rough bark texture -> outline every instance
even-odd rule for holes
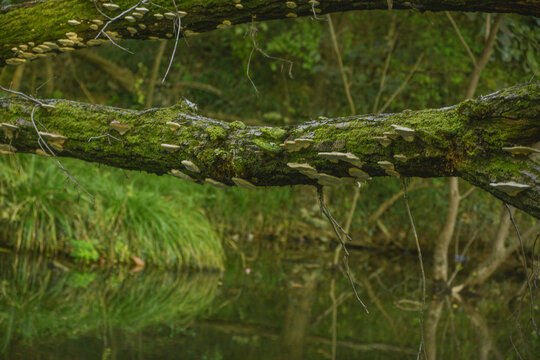
[[[114,2],[120,6],[117,10],[109,10],[103,7],[103,1],[74,0],[55,0],[41,1],[37,0],[21,5],[0,7],[0,66],[10,63],[16,64],[57,53],[99,44],[94,38],[108,40],[100,31],[106,26],[110,36],[114,39],[132,39],[173,38],[173,24],[177,19],[163,16],[166,12],[175,13],[175,9],[172,0],[157,0],[153,1],[119,0]],[[187,13],[181,20],[184,37],[237,24],[258,21],[305,16],[313,16],[313,10],[319,15],[327,13],[354,10],[389,9],[387,0],[360,1],[356,0],[319,0],[315,8],[307,1],[259,0],[227,1],[221,0],[177,0],[177,10]],[[424,0],[415,2],[398,0],[393,0],[393,9],[400,10],[429,11],[441,11],[446,10],[515,13],[526,15],[540,16],[540,0]],[[138,4],[149,11],[128,10]],[[109,25],[107,17],[113,18],[127,12]],[[76,33],[75,37],[66,36],[67,33]]]
[[[59,156],[72,157],[128,169],[142,170],[158,174],[174,173],[200,183],[218,181],[215,185],[267,186],[305,184],[350,184],[364,176],[351,168],[360,168],[370,176],[435,177],[458,176],[488,191],[504,201],[540,219],[540,169],[538,153],[527,155],[513,155],[501,148],[518,145],[531,146],[540,139],[540,84],[526,84],[503,90],[447,108],[387,114],[355,116],[332,119],[321,119],[290,127],[249,127],[240,122],[227,123],[198,116],[193,105],[185,102],[169,108],[138,111],[60,100],[42,100],[55,108],[46,108],[20,98],[0,98],[0,122],[19,126],[15,131],[3,124],[0,134],[1,149],[3,153],[18,152],[36,153],[39,149],[37,133],[31,122],[31,112],[35,108],[34,119],[40,131],[61,134],[66,139],[44,134],[42,136]],[[489,184],[513,181],[530,187],[515,196],[511,196]],[[414,139],[407,141],[397,133],[392,124],[414,129]],[[301,172],[287,163],[304,163],[314,167]],[[123,136],[113,129],[115,122],[129,129]],[[385,148],[376,137],[386,137],[395,139]],[[336,161],[322,153],[338,152]],[[91,139],[108,134],[113,135],[121,141],[105,137]]]

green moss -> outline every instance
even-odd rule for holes
[[[247,127],[246,124],[240,121],[234,121],[229,124],[229,127],[233,130],[242,130],[246,128]]]
[[[244,175],[245,167],[245,161],[242,159],[238,157],[234,157],[232,161],[232,166],[234,171],[237,176],[242,176]]]
[[[206,132],[209,136],[212,141],[216,141],[217,140],[226,138],[227,134],[226,130],[222,127],[218,126],[210,126],[205,129]]]
[[[216,155],[213,149],[207,149],[197,154],[197,158],[202,162],[206,164],[211,164],[214,162]]]
[[[517,161],[509,161],[508,157],[501,157],[491,160],[487,166],[486,165],[486,170],[490,175],[494,177],[498,175],[514,175],[518,174],[524,168],[522,164]]]
[[[272,143],[262,139],[255,139],[254,138],[253,143],[263,150],[267,152],[273,153],[277,153],[282,151],[282,149],[278,144]]]
[[[260,128],[260,130],[263,135],[264,136],[278,141],[282,140],[286,133],[286,130],[283,129],[278,127],[262,127],[264,128]]]

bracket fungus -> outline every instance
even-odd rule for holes
[[[307,148],[313,144],[315,142],[311,139],[307,139],[299,138],[292,141],[286,141],[282,144],[280,144],[281,147],[290,152],[295,152]]]
[[[52,156],[41,149],[36,149],[35,152],[38,155],[45,157],[50,157]]]
[[[171,12],[166,12],[165,14],[164,12],[164,17],[167,19],[171,20],[175,18],[176,18],[176,14]]]
[[[175,122],[167,122],[166,124],[169,128],[171,131],[175,131],[181,127],[181,125]]]
[[[103,5],[107,10],[112,11],[118,10],[120,6],[116,4],[110,3],[104,3]]]
[[[502,150],[506,151],[512,154],[513,155],[522,155],[527,156],[531,154],[532,153],[540,153],[540,150],[531,147],[521,146],[515,146],[511,147],[503,147]]]
[[[60,46],[59,51],[64,53],[73,51],[76,49],[72,47],[61,47]]]
[[[70,47],[75,45],[74,41],[69,39],[61,39],[57,40],[57,42],[64,47]]]
[[[120,135],[124,135],[126,133],[130,130],[131,126],[126,124],[121,124],[119,121],[115,120],[108,125],[113,129],[116,130]]]
[[[408,159],[406,155],[400,154],[396,154],[392,157],[397,160],[403,162],[407,161],[407,159]]]
[[[310,165],[306,163],[287,163],[287,166],[295,170],[302,171],[316,172],[316,169]]]
[[[357,179],[361,181],[366,181],[371,179],[370,175],[362,170],[357,168],[350,168],[348,171],[350,175]]]
[[[209,178],[205,178],[205,183],[207,183],[215,187],[225,189],[225,188],[229,188],[229,186],[223,183],[213,179]]]
[[[399,134],[396,132],[390,131],[388,132],[383,132],[383,135],[391,139],[392,140],[397,140],[399,138]]]
[[[391,125],[400,136],[406,141],[410,142],[414,141],[415,131],[415,130],[405,127],[397,125]]]
[[[169,174],[178,178],[180,178],[184,180],[192,182],[196,182],[196,180],[190,176],[186,174],[185,174],[179,170],[175,169],[171,169],[169,172]]]
[[[339,160],[347,162],[357,167],[361,167],[364,163],[355,155],[351,153],[333,152],[319,152],[318,154],[319,156],[332,162],[338,162]]]
[[[530,186],[525,184],[521,184],[514,182],[508,182],[504,183],[490,183],[490,186],[495,188],[511,196],[516,196],[521,192],[530,188]]]
[[[394,170],[394,164],[388,161],[378,161],[377,164],[382,168],[386,170]]]
[[[176,151],[176,150],[180,149],[180,147],[179,145],[167,144],[161,144],[161,148],[167,151],[172,152]]]
[[[351,177],[343,177],[341,178],[326,174],[322,173],[314,174],[314,178],[318,179],[318,184],[325,186],[337,186],[344,185],[353,184],[355,183],[355,179]]]
[[[192,162],[188,160],[182,160],[182,162],[181,162],[187,170],[197,173],[201,172],[200,171],[199,167],[195,164]]]
[[[8,144],[0,144],[0,154],[11,155],[15,154],[16,150],[16,148]]]
[[[22,64],[26,62],[26,59],[22,58],[9,58],[7,59],[6,60],[6,64],[11,65],[18,65]]]
[[[17,125],[10,124],[8,123],[0,123],[0,127],[4,132],[9,139],[12,139],[15,133],[19,128]]]
[[[256,189],[256,185],[255,185],[248,181],[244,179],[236,177],[232,177],[232,181],[239,187],[249,189]]]
[[[135,11],[139,12],[140,13],[145,14],[150,11],[148,10],[150,9],[148,9],[144,7],[138,7],[134,9],[136,10]]]
[[[63,143],[64,141],[68,139],[67,137],[60,134],[44,132],[39,132],[39,135],[43,138],[47,140],[55,141]]]
[[[376,140],[384,147],[388,147],[392,142],[393,141],[389,138],[385,136],[374,136],[376,137],[372,137]]]
[[[399,178],[400,178],[400,174],[396,171],[393,169],[385,169],[385,171],[388,175],[393,176]]]
[[[318,174],[314,175],[318,180],[318,184],[325,186],[336,186],[341,184],[341,182],[340,178],[330,175],[322,173],[316,173]]]

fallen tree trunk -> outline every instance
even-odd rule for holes
[[[173,28],[175,23],[181,22],[182,29],[181,36],[190,36],[199,33],[229,27],[237,24],[268,20],[320,15],[328,13],[355,10],[389,9],[388,0],[321,0],[317,1],[249,0],[212,1],[208,0],[178,0],[176,10],[172,0],[155,0],[151,2],[147,0],[117,0],[114,5],[106,1],[70,0],[56,0],[38,1],[0,7],[0,66],[7,64],[17,65],[27,61],[89,46],[98,45],[104,41],[126,39],[170,39],[175,37]],[[433,11],[443,11],[447,10],[513,13],[536,16],[540,16],[540,2],[536,0],[425,0],[417,2],[398,0],[392,0],[392,8],[398,10]]]
[[[170,174],[188,180],[223,187],[236,185],[244,187],[308,184],[332,185],[351,184],[377,176],[418,177],[437,177],[458,176],[540,219],[540,167],[537,149],[531,148],[540,138],[540,84],[526,84],[503,90],[447,108],[405,112],[394,114],[367,115],[315,120],[297,126],[279,127],[249,127],[241,122],[228,123],[198,116],[193,104],[186,102],[167,108],[137,111],[63,100],[40,100],[45,106],[24,98],[0,98],[1,152],[8,154],[18,152],[55,154],[127,169],[141,170],[158,174]]]

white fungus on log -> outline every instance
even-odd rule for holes
[[[521,192],[530,188],[530,186],[525,184],[521,184],[514,182],[507,182],[503,183],[490,183],[490,186],[495,188],[511,196],[516,196]]]

